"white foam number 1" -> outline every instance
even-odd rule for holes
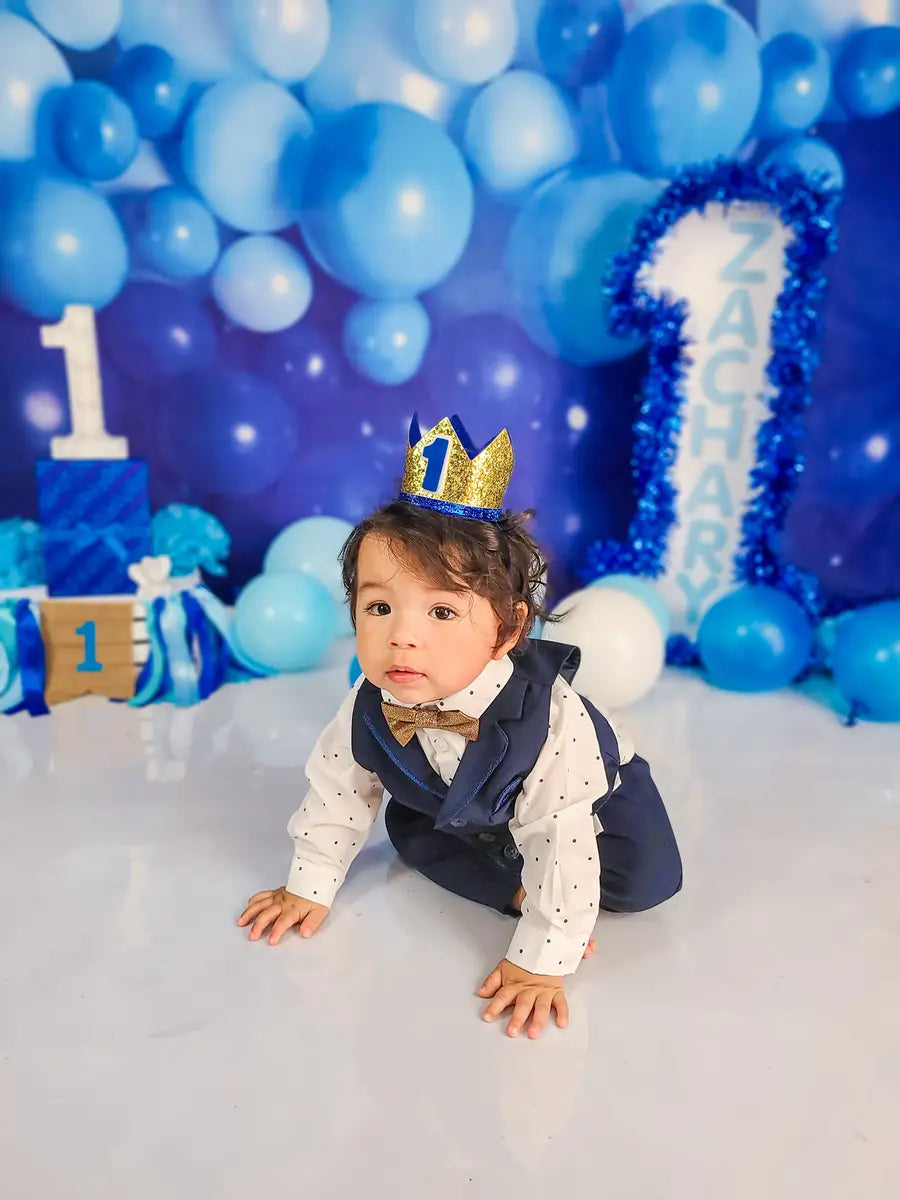
[[[60,323],[41,326],[41,341],[44,348],[58,348],[64,351],[72,430],[71,434],[51,439],[50,453],[52,458],[62,460],[83,459],[121,459],[129,457],[127,438],[110,435],[105,427],[94,310],[88,305],[67,305]]]

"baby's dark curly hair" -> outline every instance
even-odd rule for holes
[[[504,512],[496,523],[448,515],[398,500],[385,505],[355,527],[341,550],[342,576],[354,626],[359,552],[364,538],[369,534],[386,538],[404,562],[435,587],[453,590],[464,588],[488,600],[499,622],[497,648],[518,631],[519,637],[513,652],[523,646],[538,620],[549,623],[558,619],[545,606],[547,562],[541,550],[524,525],[534,516],[532,509],[520,513]],[[519,606],[525,605],[524,620]]]

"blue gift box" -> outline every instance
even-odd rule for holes
[[[139,460],[40,460],[37,465],[38,500],[42,525],[47,585],[51,596],[109,595],[135,592],[135,584],[128,578],[127,567],[151,553],[149,498],[147,464]]]

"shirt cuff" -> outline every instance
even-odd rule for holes
[[[343,882],[343,878],[335,873],[334,869],[317,863],[311,863],[295,856],[291,864],[286,885],[286,890],[307,900],[329,907],[333,904],[334,898]]]
[[[560,976],[574,973],[582,960],[591,932],[563,932],[555,927],[548,927],[545,922],[532,920],[529,915],[523,915],[518,923],[506,956],[508,961],[534,974]]]

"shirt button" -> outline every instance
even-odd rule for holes
[[[448,748],[448,744],[444,738],[435,738],[433,742],[434,748],[438,751],[446,751]]]
[[[504,849],[504,855],[507,859],[512,860],[520,857],[518,849],[514,844],[510,843]]]
[[[481,841],[488,843],[495,841],[495,834],[488,832],[481,832],[478,836]]]
[[[466,826],[467,823],[465,819],[457,818],[450,821],[450,825],[453,827],[460,828]]]

